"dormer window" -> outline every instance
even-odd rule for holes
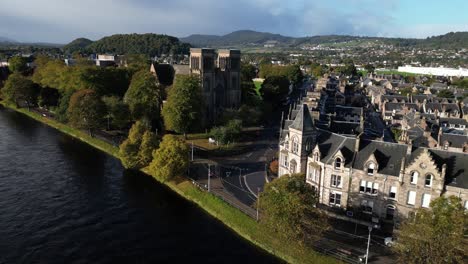
[[[432,181],[433,177],[432,174],[428,174],[427,176],[426,174],[425,181],[425,186],[427,187],[431,187],[432,185]]]
[[[338,158],[335,159],[334,168],[336,169],[340,169],[342,165],[342,159],[338,157]]]
[[[285,149],[288,150],[289,150],[289,141],[287,138],[285,141]]]
[[[419,172],[415,171],[413,171],[412,173],[411,171],[410,178],[410,183],[413,184],[417,184],[417,181],[419,176]]]
[[[373,163],[369,163],[367,170],[368,175],[374,175],[375,168],[375,164]]]
[[[316,152],[313,157],[313,159],[315,162],[319,162],[319,154],[320,153]]]

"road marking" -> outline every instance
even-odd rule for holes
[[[250,153],[246,155],[247,158],[251,156],[253,153],[254,152],[250,152]]]

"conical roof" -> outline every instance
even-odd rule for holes
[[[311,116],[308,108],[306,104],[303,104],[300,109],[296,116],[296,117],[293,122],[289,127],[290,128],[305,132],[307,131],[311,131],[315,129],[313,120]]]

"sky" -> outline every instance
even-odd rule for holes
[[[193,34],[223,35],[233,31],[247,29],[265,32],[277,33],[288,36],[305,36],[339,34],[344,35],[423,38],[458,31],[468,31],[468,0],[282,0],[0,0],[0,36],[24,42],[67,43],[78,37],[84,37],[94,40],[113,34],[124,33],[155,33],[183,37]]]

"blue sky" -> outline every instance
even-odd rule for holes
[[[225,34],[236,30],[247,29],[277,33],[290,36],[304,36],[336,34],[395,37],[413,37],[422,38],[454,31],[468,31],[468,0],[291,0],[131,0],[0,0],[0,37],[6,37],[20,41],[33,41],[66,43],[78,37],[85,37],[95,40],[107,35],[119,33],[162,33],[182,37],[197,33],[202,34]]]

